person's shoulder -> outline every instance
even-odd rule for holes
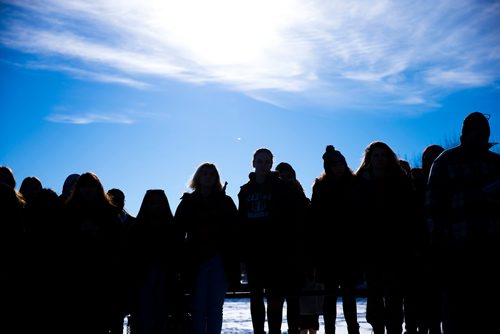
[[[247,188],[254,182],[255,182],[255,172],[250,172],[248,176],[248,178],[247,182],[246,182],[240,186],[240,189]]]
[[[495,159],[498,161],[500,158],[500,153],[494,151],[488,150],[488,153],[487,153],[490,158]]]
[[[224,192],[223,191],[222,196],[226,201],[234,201],[232,197],[226,193]]]
[[[238,194],[242,194],[248,191],[248,189],[250,185],[250,181],[248,181],[248,182],[240,186],[240,189]]]
[[[231,207],[236,207],[235,201],[233,199],[230,195],[224,193],[222,198],[225,204]]]
[[[196,196],[194,192],[184,192],[180,199],[179,203],[175,212],[175,216],[190,210],[195,204],[196,206],[195,201]]]
[[[233,200],[231,196],[227,194],[225,190],[215,190],[210,197],[211,198],[216,201],[226,201]]]
[[[125,221],[127,222],[131,222],[131,223],[135,221],[136,219],[136,217],[127,212],[125,213],[126,217]]]
[[[330,178],[326,175],[328,174],[323,173],[318,177],[314,179],[312,187],[313,187],[313,191],[315,189],[321,189],[325,187],[329,182]]]
[[[438,164],[445,163],[451,160],[457,159],[458,157],[462,156],[464,152],[461,146],[456,146],[444,150],[434,161],[433,164]]]
[[[181,197],[180,200],[183,201],[189,200],[193,198],[193,193],[188,192],[184,192]]]

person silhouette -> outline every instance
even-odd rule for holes
[[[426,210],[429,223],[431,242],[439,252],[437,253],[443,272],[443,332],[447,334],[468,333],[492,333],[498,330],[496,325],[493,321],[500,311],[498,303],[494,302],[500,297],[500,273],[496,265],[500,259],[500,154],[489,150],[494,144],[489,142],[490,133],[489,116],[478,112],[471,112],[463,120],[459,145],[445,150],[434,160],[430,172],[426,197]]]
[[[70,295],[68,292],[68,309],[71,313],[68,318],[72,327],[67,329],[75,333],[97,333],[109,330],[110,322],[118,305],[118,291],[116,282],[118,281],[119,266],[121,225],[114,206],[111,202],[98,176],[92,172],[84,172],[76,181],[71,194],[65,203],[63,210],[63,218],[68,225],[70,242],[68,257],[72,259],[69,268],[72,287]],[[82,323],[80,318],[82,314],[86,314],[86,320]]]
[[[120,250],[119,248],[120,255],[119,259],[120,263],[119,267],[121,271],[119,280],[116,282],[118,289],[123,292],[118,297],[118,302],[119,306],[115,311],[115,316],[111,326],[110,334],[122,333],[124,324],[125,317],[127,317],[127,324],[134,322],[131,319],[132,305],[134,301],[133,298],[133,284],[132,275],[129,274],[130,266],[129,260],[131,256],[131,246],[130,242],[131,234],[131,230],[135,222],[136,218],[130,214],[128,212],[125,208],[125,194],[120,188],[112,188],[107,191],[107,194],[112,203],[116,207],[116,211],[121,223]]]
[[[444,150],[442,146],[435,144],[430,144],[423,150],[421,158],[421,167],[413,167],[410,174],[415,191],[417,224],[414,234],[414,250],[408,259],[409,267],[405,287],[404,307],[405,319],[405,326],[406,334],[418,333],[431,334],[441,334],[441,310],[440,267],[428,242],[427,227],[427,223],[425,215],[425,197],[428,177],[432,163]]]
[[[362,213],[360,230],[364,249],[364,261],[367,289],[367,304],[366,319],[372,327],[374,334],[393,333],[402,334],[404,319],[403,302],[405,277],[407,266],[407,259],[412,250],[411,233],[416,225],[414,193],[410,177],[402,167],[396,153],[385,143],[378,140],[369,144],[365,149],[363,160],[355,174],[359,186],[360,204],[357,211]]]
[[[361,267],[357,265],[360,255],[357,234],[359,230],[356,205],[357,205],[357,183],[353,172],[349,167],[344,156],[332,145],[328,145],[322,157],[324,170],[314,182],[312,191],[311,202],[313,222],[314,239],[317,245],[314,249],[314,254],[311,255],[314,259],[318,280],[324,284],[325,292],[323,315],[326,334],[333,334],[336,330],[337,308],[337,300],[340,295],[349,334],[359,334],[359,324],[357,320],[356,286],[362,282],[362,276]],[[340,256],[331,257],[331,252]]]
[[[176,332],[180,319],[179,280],[180,252],[182,248],[182,236],[175,222],[166,193],[163,189],[148,189],[144,195],[134,224],[131,230],[131,253],[130,267],[135,289],[135,301],[132,308],[131,325],[132,332],[156,334],[167,332]]]
[[[0,305],[3,311],[0,317],[0,319],[6,328],[15,328],[22,332],[21,325],[24,325],[25,310],[26,306],[23,303],[25,299],[19,297],[24,288],[23,283],[24,251],[24,223],[23,219],[25,202],[21,194],[13,188],[12,183],[3,182],[2,172],[6,172],[8,179],[13,180],[9,175],[10,168],[0,166],[0,219],[2,226],[2,233],[0,233],[0,263],[2,267],[2,273],[0,283]]]
[[[294,195],[289,198],[294,201],[290,211],[294,218],[289,220],[287,229],[283,233],[287,245],[286,252],[283,252],[283,261],[285,264],[283,275],[287,278],[283,283],[285,290],[283,298],[287,305],[287,314],[288,334],[298,333],[301,327],[300,324],[300,301],[299,297],[303,284],[305,257],[306,250],[302,249],[303,232],[310,219],[310,199],[306,196],[302,185],[297,178],[294,168],[288,162],[281,162],[275,166],[275,171],[279,172],[279,177],[286,182],[290,189],[289,193]]]
[[[193,191],[183,195],[175,213],[174,218],[185,238],[184,251],[186,260],[184,264],[186,268],[183,279],[192,295],[192,312],[193,334],[212,334],[221,333],[223,321],[223,307],[226,293],[231,282],[239,281],[240,275],[238,258],[234,256],[234,247],[237,243],[235,234],[237,221],[237,208],[231,197],[226,194],[220,179],[220,175],[215,164],[206,162],[198,166],[189,182],[189,186]]]
[[[265,334],[266,309],[265,298],[267,299],[267,314],[269,334],[280,334],[283,315],[283,296],[287,292],[282,281],[287,279],[283,274],[286,270],[286,265],[282,259],[282,251],[289,246],[283,232],[290,228],[290,222],[293,221],[289,214],[295,212],[293,208],[294,203],[290,196],[290,188],[285,181],[279,178],[279,173],[271,170],[273,163],[273,153],[267,148],[258,148],[253,155],[252,164],[254,171],[249,174],[249,181],[240,187],[238,195],[238,213],[241,226],[242,250],[242,259],[246,269],[250,299],[250,310],[254,334]]]
[[[69,291],[65,288],[68,275],[68,250],[72,249],[66,244],[68,235],[64,227],[69,222],[62,219],[63,204],[55,191],[49,188],[42,188],[29,197],[25,208],[24,219],[24,240],[25,258],[23,262],[23,287],[22,291],[26,297],[24,303],[24,313],[25,321],[22,322],[24,333],[36,333],[39,329],[40,323],[44,323],[45,328],[52,333],[62,333],[68,328],[61,328],[61,318],[69,304],[64,302],[65,295]],[[39,184],[35,180],[35,185]]]

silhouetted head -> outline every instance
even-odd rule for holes
[[[173,217],[170,207],[168,199],[164,190],[162,189],[148,189],[143,198],[137,217],[139,221],[149,222],[154,221],[161,221],[167,223],[169,223]]]
[[[80,175],[81,174],[71,174],[67,176],[64,182],[62,190],[62,194],[61,194],[64,198],[68,198],[70,195],[76,182]]]
[[[125,204],[125,195],[122,190],[121,190],[117,188],[111,188],[113,189],[109,189],[107,193],[111,201],[114,205],[120,209],[123,209]]]
[[[296,180],[296,173],[292,166],[288,163],[284,162],[280,162],[275,168],[275,170],[279,172],[281,178],[288,180]]]
[[[14,174],[11,168],[6,166],[0,166],[0,183],[3,183],[14,189],[16,185]]]
[[[386,142],[376,141],[372,142],[365,148],[362,162],[360,166],[356,172],[356,174],[361,174],[366,171],[370,170],[379,174],[385,174],[390,173],[393,169],[398,169],[404,172],[401,167],[398,157]]]
[[[188,184],[189,187],[194,190],[199,190],[202,188],[221,191],[223,188],[221,181],[219,172],[215,164],[210,162],[205,162],[200,165],[197,168]]]
[[[341,152],[335,149],[333,145],[327,145],[326,148],[325,152],[322,157],[324,162],[323,164],[325,172],[325,173],[329,174],[330,173],[333,166],[334,165],[340,163],[347,165],[345,157],[341,154]]]
[[[462,129],[462,133],[460,139],[462,145],[469,147],[473,147],[477,148],[484,147],[491,147],[488,142],[490,134],[490,128],[488,120],[489,116],[488,117],[484,114],[479,112],[473,112],[466,116],[463,122]]]
[[[111,202],[100,180],[96,174],[92,172],[85,172],[78,177],[75,183],[72,191],[69,198],[67,199],[67,203],[71,202],[79,204],[83,204],[90,207],[91,206],[93,207],[105,204],[110,204]]]
[[[411,167],[410,163],[406,160],[402,159],[399,159],[399,163],[401,167],[407,175],[411,175]]]
[[[270,149],[264,148],[259,148],[254,152],[253,157],[252,165],[254,168],[255,173],[258,178],[267,176],[271,171],[273,163],[273,155]]]
[[[422,170],[424,174],[426,178],[429,174],[432,164],[437,157],[445,150],[442,146],[433,144],[434,145],[430,145],[425,148],[422,154]]]
[[[22,182],[19,190],[22,195],[24,196],[27,201],[31,201],[42,189],[43,187],[41,182],[39,178],[34,176],[29,176],[25,178],[24,178]]]
[[[279,173],[279,177],[283,180],[292,184],[299,190],[303,193],[304,191],[303,187],[299,180],[297,179],[295,170],[293,168],[289,163],[285,162],[281,162],[275,167],[275,171]]]

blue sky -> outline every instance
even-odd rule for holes
[[[239,187],[248,180],[253,152],[260,147],[269,147],[275,155],[275,165],[281,161],[291,162],[309,197],[312,182],[323,170],[321,157],[327,144],[331,144],[344,153],[351,168],[358,169],[366,145],[375,140],[385,141],[402,158],[416,165],[424,148],[430,144],[450,145],[459,139],[462,119],[473,110],[491,114],[492,141],[500,142],[500,1],[283,1],[277,0],[175,1],[110,0],[92,1],[44,0],[0,1],[0,164],[13,168],[18,187],[25,176],[39,176],[44,186],[60,192],[67,174],[91,171],[98,175],[106,188],[118,187],[126,193],[126,208],[136,215],[145,191],[152,188],[164,188],[174,211],[190,177],[200,162],[211,161],[218,165],[223,180],[228,180],[228,193],[237,202]]]

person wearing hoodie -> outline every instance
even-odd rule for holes
[[[254,152],[252,163],[254,171],[250,173],[248,182],[241,186],[238,196],[238,211],[240,222],[240,232],[242,240],[242,259],[246,269],[250,299],[250,310],[254,334],[265,334],[266,307],[265,298],[267,299],[267,314],[269,334],[280,334],[283,317],[283,297],[287,292],[287,288],[284,282],[287,278],[284,274],[287,265],[283,258],[283,251],[289,248],[288,240],[283,232],[288,230],[293,222],[294,203],[291,188],[286,181],[280,179],[279,172],[271,170],[273,163],[273,153],[267,148],[259,148]]]

